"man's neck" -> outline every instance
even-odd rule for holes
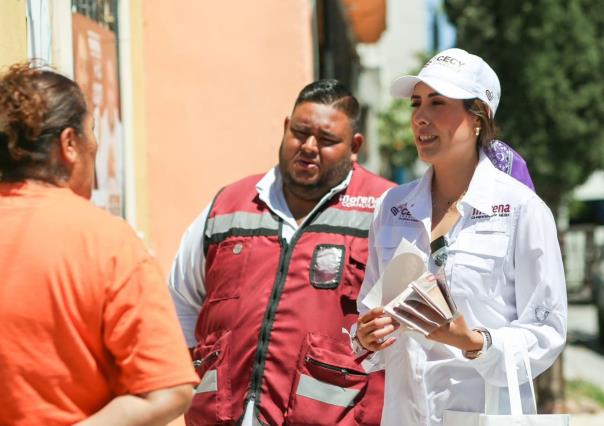
[[[316,206],[320,199],[313,200],[309,200],[303,199],[297,196],[290,191],[284,186],[283,189],[285,199],[289,209],[299,226]]]

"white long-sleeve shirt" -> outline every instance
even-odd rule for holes
[[[503,357],[503,343],[527,347],[533,374],[539,374],[552,364],[563,348],[566,336],[567,303],[564,273],[555,223],[550,210],[537,195],[522,184],[496,169],[482,153],[468,190],[456,207],[462,216],[448,234],[449,252],[445,272],[454,300],[470,327],[485,327],[491,332],[492,346],[476,360],[467,360],[457,348],[428,340],[413,333],[397,330],[397,342],[382,352],[386,370],[385,402],[382,420],[382,425],[440,425],[444,409],[480,412],[484,410],[484,384],[502,387],[507,385]],[[434,269],[433,263],[429,262],[431,226],[431,187],[432,171],[431,167],[421,179],[389,190],[378,201],[369,235],[369,257],[365,277],[358,300],[358,307],[361,314],[367,310],[361,301],[379,278],[403,238],[416,245],[424,254],[427,267]],[[520,374],[525,371],[520,356],[515,360]],[[528,407],[526,386],[523,392],[523,405]],[[502,392],[501,406],[506,406],[507,392]]]

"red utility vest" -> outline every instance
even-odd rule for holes
[[[215,198],[206,223],[205,238],[206,257],[205,282],[206,295],[196,327],[197,345],[194,352],[195,363],[201,381],[185,420],[189,426],[235,424],[242,419],[247,404],[253,398],[255,417],[264,425],[379,425],[383,401],[383,372],[368,374],[352,353],[349,338],[342,330],[349,329],[357,319],[356,300],[363,278],[367,255],[367,236],[376,199],[394,184],[355,165],[350,185],[317,209],[297,231],[289,243],[280,238],[282,222],[259,198],[256,186],[262,175],[248,177],[223,189]]]

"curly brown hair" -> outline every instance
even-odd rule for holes
[[[0,76],[0,180],[5,181],[20,181],[28,179],[36,179],[53,182],[58,178],[66,178],[67,171],[57,157],[57,142],[62,131],[70,126],[80,135],[83,131],[83,124],[88,112],[84,96],[77,84],[68,78],[51,70],[38,67],[28,63],[12,65],[5,74]]]

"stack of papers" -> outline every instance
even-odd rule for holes
[[[426,335],[430,334],[436,329],[451,321],[454,317],[457,310],[446,284],[429,272],[425,272],[416,280],[408,284],[405,290],[397,296],[384,307],[385,311],[402,325]]]
[[[437,328],[451,321],[457,314],[457,309],[444,278],[436,276],[427,271],[424,260],[425,255],[409,242],[403,239],[392,258],[385,268],[382,274],[362,302],[369,309],[379,306],[384,306],[385,311],[400,323],[404,327],[428,335]]]

